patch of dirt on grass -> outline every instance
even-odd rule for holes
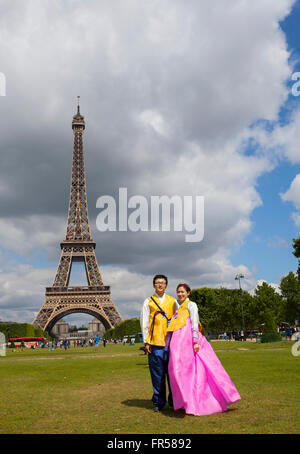
[[[28,361],[33,360],[31,361],[42,360],[46,360],[51,359],[49,360],[60,359],[69,359],[77,357],[76,358],[76,359],[83,358],[93,358],[97,357],[101,358],[110,357],[120,357],[141,356],[145,356],[138,353],[121,353],[119,354],[112,354],[108,355],[98,354],[87,354],[73,355],[69,354],[65,356],[51,356],[39,357],[17,358],[13,358],[15,357],[2,359],[1,362],[10,361]]]

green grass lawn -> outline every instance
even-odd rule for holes
[[[242,400],[231,406],[226,413],[197,417],[186,415],[182,411],[174,412],[167,409],[158,414],[152,413],[152,389],[146,356],[139,349],[140,345],[130,346],[115,345],[99,346],[97,350],[93,347],[53,350],[26,350],[22,352],[13,352],[7,349],[7,355],[0,358],[0,434],[147,434],[234,434],[246,433],[255,434],[294,434],[300,432],[300,356],[296,357],[291,354],[291,347],[294,342],[281,342],[262,344],[247,342],[212,342],[211,344],[241,395]]]

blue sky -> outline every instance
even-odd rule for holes
[[[298,237],[299,233],[291,217],[294,210],[291,203],[282,201],[279,194],[287,190],[291,182],[300,170],[300,166],[294,166],[287,162],[280,162],[278,166],[272,171],[260,177],[258,181],[257,189],[262,200],[262,205],[254,210],[251,219],[253,224],[251,233],[245,238],[244,243],[238,252],[232,258],[232,263],[236,265],[240,263],[245,263],[250,268],[255,267],[257,280],[264,280],[275,283],[280,283],[280,279],[290,271],[295,271],[297,267],[297,260],[292,253],[292,239]]]
[[[263,280],[279,284],[281,278],[291,271],[295,271],[298,265],[298,261],[292,253],[292,239],[299,237],[299,230],[291,217],[294,210],[293,204],[282,200],[279,194],[287,191],[292,181],[300,171],[300,166],[291,164],[287,159],[281,159],[275,169],[258,178],[257,189],[262,201],[262,205],[254,209],[251,218],[253,225],[250,234],[244,239],[244,243],[238,252],[231,257],[233,264],[245,263],[250,268],[255,267],[255,274],[258,280]],[[300,2],[296,1],[291,13],[280,25],[286,36],[288,48],[291,53],[290,59],[294,65],[294,72],[300,71]],[[280,111],[278,122],[285,125],[289,120],[291,111],[300,106],[300,97],[295,98],[291,93],[287,101]],[[295,81],[287,81],[287,86],[291,89]],[[272,128],[272,123],[268,126]]]

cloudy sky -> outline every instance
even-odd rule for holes
[[[72,157],[73,137],[71,122],[76,110],[77,95],[81,95],[81,110],[86,122],[84,141],[89,214],[93,239],[97,242],[96,252],[105,284],[111,286],[112,298],[124,318],[138,316],[142,302],[152,291],[152,276],[157,273],[165,274],[170,278],[169,293],[174,295],[176,284],[185,280],[194,288],[203,286],[237,288],[236,273],[244,273],[243,288],[252,291],[261,279],[277,285],[285,274],[297,268],[297,260],[292,254],[292,239],[299,235],[300,221],[300,96],[294,86],[293,74],[300,72],[300,3],[292,0],[214,0],[113,0],[26,0],[0,0],[0,71],[6,78],[6,96],[0,96],[1,129],[0,204],[0,319],[31,322],[44,300],[45,287],[52,284],[60,256],[60,242],[65,238]],[[204,239],[200,242],[185,242],[185,232],[99,231],[95,223],[100,211],[95,205],[99,196],[110,195],[118,202],[119,188],[127,188],[128,197],[140,195],[150,202],[152,196],[204,196]]]

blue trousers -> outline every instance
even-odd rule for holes
[[[153,395],[152,399],[153,405],[162,408],[166,403],[166,376],[167,378],[169,391],[168,400],[169,406],[173,406],[172,394],[169,382],[168,369],[169,352],[164,352],[164,347],[156,346],[152,346],[152,353],[148,355],[148,361],[151,377],[153,389]]]

